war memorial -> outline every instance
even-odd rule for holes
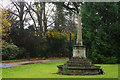
[[[56,67],[58,67],[58,73],[62,74],[73,75],[71,74],[78,75],[96,75],[101,73],[101,71],[100,66],[94,66],[94,64],[91,64],[93,63],[89,61],[86,56],[86,49],[85,45],[83,45],[82,35],[82,31],[81,18],[81,14],[79,9],[78,20],[78,27],[77,38],[76,45],[73,46],[73,54],[72,58],[68,59],[70,60],[66,62],[68,63],[64,63],[64,65],[60,65]]]

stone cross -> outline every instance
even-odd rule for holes
[[[79,8],[78,21],[78,29],[77,36],[76,45],[73,46],[73,57],[75,57],[86,58],[86,49],[84,45],[83,46],[82,37],[82,30],[81,19],[81,15],[80,10],[81,10],[79,6]]]
[[[83,46],[81,45],[83,45],[82,38],[82,31],[81,18],[81,14],[80,10],[81,10],[79,6],[79,8],[78,21],[78,26],[77,39],[76,44],[79,45]]]

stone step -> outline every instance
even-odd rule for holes
[[[96,68],[84,68],[74,69],[76,68],[72,69],[68,69],[68,74],[81,75],[95,75],[99,74],[99,69],[97,67],[99,66],[96,67],[95,65]],[[59,68],[58,72],[64,74],[64,73],[63,69],[61,69]],[[58,66],[62,68],[62,65],[60,65]],[[100,69],[100,66],[99,67]],[[69,66],[69,68],[70,68],[70,67]]]
[[[68,66],[67,68],[70,70],[99,70],[100,68],[100,66],[96,66],[88,67],[72,67]]]
[[[67,61],[67,63],[72,64],[93,64],[91,62],[87,61]]]
[[[90,67],[95,66],[93,64],[89,65],[91,64],[67,64],[67,66],[74,67]]]
[[[100,73],[98,72],[78,72],[80,73],[76,72],[70,72],[72,73],[68,73],[72,75],[72,74],[77,75],[98,75]]]
[[[71,59],[85,59],[87,58],[75,57],[71,57]]]
[[[89,61],[86,59],[70,59],[70,61]]]
[[[81,75],[94,75],[99,74],[99,70],[94,70],[90,69],[92,70],[70,70],[66,71],[68,72],[68,74]],[[64,73],[64,71],[60,71],[63,73]]]
[[[85,66],[89,65],[94,66],[93,64],[89,63],[78,63],[80,64],[76,63],[66,63],[69,65],[87,65]]]
[[[78,73],[91,72],[98,72],[97,68],[96,70],[91,70],[93,69],[89,70],[69,70],[70,73],[75,72],[73,73]]]

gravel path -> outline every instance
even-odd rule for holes
[[[58,61],[69,60],[67,59],[53,59],[51,60],[40,60],[28,61],[24,61],[16,62],[4,63],[0,63],[0,68],[5,68],[17,66],[30,64],[39,63],[45,63],[49,62]]]

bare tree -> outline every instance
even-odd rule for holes
[[[35,2],[34,5],[31,5],[27,3],[26,2],[27,6],[26,6],[31,17],[34,23],[36,30],[40,37],[42,37],[43,31],[43,21],[42,23],[43,17],[43,12],[44,10],[43,5],[44,7],[43,3]],[[37,21],[38,25],[37,27],[34,19],[32,15],[31,14],[30,10],[31,10],[36,14],[37,18]]]
[[[19,27],[22,29],[24,29],[24,23],[26,19],[26,17],[28,13],[26,9],[25,8],[25,2],[21,2],[17,1],[18,2],[12,1],[12,3],[15,8],[15,10],[10,10],[10,13],[15,16],[19,19]]]
[[[47,30],[47,20],[45,12],[46,11],[45,8],[45,2],[43,2],[43,17],[44,29],[44,36]]]

